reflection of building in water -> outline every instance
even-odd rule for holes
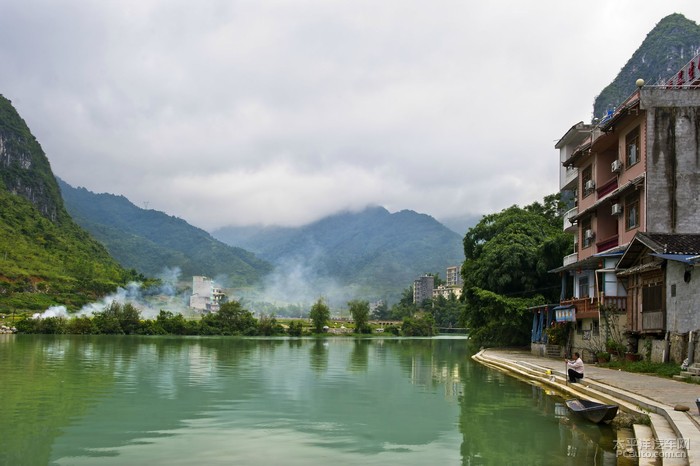
[[[427,387],[433,387],[439,384],[444,386],[445,398],[455,398],[463,394],[463,390],[459,370],[459,366],[455,364],[451,366],[447,365],[441,365],[432,360],[426,362],[421,356],[414,356],[412,359],[411,382],[416,385]]]
[[[190,299],[190,307],[203,312],[214,312],[218,311],[222,302],[224,302],[226,296],[219,287],[215,285],[214,281],[207,277],[203,276],[193,276],[193,293]]]

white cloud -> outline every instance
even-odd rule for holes
[[[123,194],[137,204],[163,210],[204,228],[253,223],[298,225],[343,209],[378,203],[392,210],[411,209],[440,217],[491,212],[515,203],[527,204],[557,190],[556,141],[574,122],[590,119],[594,97],[610,82],[658,21],[676,11],[695,21],[700,20],[700,3],[681,0],[644,4],[628,1],[561,2],[552,0],[526,4],[504,0],[477,3],[446,0],[428,3],[409,0],[336,2],[319,1],[205,2],[194,7],[191,2],[167,0],[101,1],[11,0],[0,5],[0,93],[11,99],[43,146],[56,173],[71,184],[102,192]]]

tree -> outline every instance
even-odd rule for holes
[[[423,314],[412,318],[408,317],[404,318],[401,329],[401,333],[405,336],[432,336],[437,334],[433,317],[431,314],[425,313]]]
[[[312,307],[309,316],[312,321],[313,329],[315,333],[323,333],[323,328],[328,322],[330,318],[330,311],[323,298],[319,298],[316,303]]]
[[[371,328],[368,323],[369,317],[369,304],[367,301],[353,300],[348,303],[350,315],[351,315],[355,323],[355,332],[363,334],[371,333]]]
[[[529,335],[529,317],[523,313],[526,306],[558,301],[560,289],[560,279],[548,271],[561,264],[561,258],[572,249],[572,238],[563,232],[560,203],[558,195],[546,196],[543,203],[536,202],[523,208],[514,205],[498,213],[487,215],[474,227],[469,230],[464,239],[465,262],[462,267],[464,311],[462,315],[463,325],[469,328],[472,340],[478,344],[501,345],[527,343]]]
[[[413,285],[403,290],[401,297],[398,303],[392,306],[390,314],[390,317],[395,320],[400,320],[406,317],[410,317],[418,310],[417,306],[413,302]]]
[[[382,300],[377,305],[373,312],[371,314],[371,318],[375,320],[386,320],[390,318],[390,312],[386,302]]]
[[[453,293],[451,293],[448,299],[441,295],[433,299],[432,308],[430,311],[434,318],[436,325],[441,328],[445,328],[458,327],[463,312],[464,304],[459,301]]]
[[[222,304],[218,312],[207,314],[201,319],[200,331],[204,334],[237,335],[253,335],[257,334],[257,323],[251,312],[243,308],[238,301],[232,301]]]

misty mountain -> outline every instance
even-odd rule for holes
[[[371,207],[359,212],[343,212],[298,228],[280,227],[225,227],[212,232],[213,236],[228,244],[240,246],[281,267],[292,267],[296,264],[301,264],[303,268],[313,270],[314,276],[331,278],[341,287],[352,290],[355,298],[372,300],[382,298],[396,299],[402,290],[412,285],[414,279],[425,273],[437,273],[444,279],[447,266],[462,264],[463,258],[462,237],[429,216],[408,210],[392,213],[381,207]]]
[[[181,269],[183,279],[195,275],[204,275],[212,277],[221,277],[222,285],[233,286],[251,285],[259,281],[261,277],[271,271],[271,265],[248,251],[227,245],[215,239],[207,232],[191,225],[181,219],[152,209],[146,210],[136,206],[123,196],[108,194],[96,194],[84,188],[75,188],[59,179],[59,184],[67,210],[75,220],[79,224],[105,245],[114,258],[125,267],[134,269],[146,275],[157,276],[167,267]]]
[[[122,268],[109,254],[105,248],[75,223],[66,210],[48,159],[41,146],[9,100],[0,95],[0,308],[42,310],[52,305],[61,304],[71,307],[78,307],[100,295],[114,290],[131,279],[130,273]]]
[[[640,46],[620,71],[616,77],[596,98],[594,104],[594,116],[599,118],[605,115],[607,111],[619,105],[635,91],[637,78],[643,78],[646,83],[651,85],[670,78],[696,55],[700,52],[700,26],[694,22],[685,18],[682,14],[671,14],[660,21],[648,34]],[[597,47],[606,47],[603,42]],[[607,38],[600,38],[604,42]]]

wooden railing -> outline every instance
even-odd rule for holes
[[[598,318],[598,313],[599,305],[604,305],[618,308],[621,312],[626,310],[627,297],[621,296],[602,296],[600,299],[595,297],[589,298],[591,297],[566,300],[561,300],[560,305],[573,305],[576,310],[576,319],[594,318]]]

